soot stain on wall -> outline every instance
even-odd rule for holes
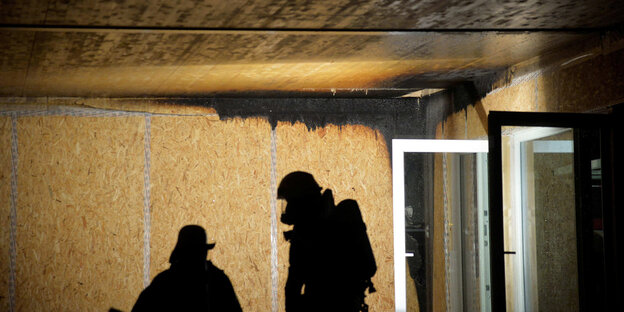
[[[380,132],[386,141],[390,153],[391,143],[392,138],[431,139],[435,138],[435,127],[444,117],[448,110],[450,97],[448,92],[441,92],[431,96],[420,98],[393,98],[389,99],[343,98],[199,98],[177,99],[176,104],[182,105],[210,107],[215,109],[221,120],[225,120],[239,117],[244,118],[258,117],[267,119],[274,129],[279,122],[304,123],[310,131],[332,124],[338,126],[351,125],[361,125],[369,127]]]

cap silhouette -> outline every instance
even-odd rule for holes
[[[207,243],[207,237],[205,231],[201,226],[195,225],[186,225],[179,231],[178,239],[169,261],[171,263],[193,260],[205,260],[205,253],[208,250],[213,249],[215,245],[214,243],[210,244]],[[197,259],[203,257],[204,259]]]

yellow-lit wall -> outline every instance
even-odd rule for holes
[[[201,108],[160,105],[144,100],[121,103],[104,99],[90,101],[91,105],[101,108],[154,113],[148,120],[144,114],[71,116],[67,114],[17,115],[14,129],[10,114],[0,115],[0,248],[4,260],[0,262],[0,310],[9,310],[11,203],[11,175],[14,168],[17,172],[15,242],[15,297],[17,310],[105,310],[111,307],[129,311],[143,287],[145,267],[149,266],[148,279],[168,267],[167,260],[181,226],[191,223],[203,225],[217,246],[209,257],[231,278],[243,308],[248,311],[268,311],[272,309],[272,297],[277,296],[279,310],[283,310],[283,288],[287,270],[287,245],[281,237],[282,225],[277,224],[277,245],[271,244],[272,172],[279,179],[292,170],[310,171],[323,187],[332,188],[337,199],[354,198],[360,203],[379,269],[373,280],[378,292],[367,297],[372,311],[390,311],[394,309],[392,201],[391,170],[386,139],[376,130],[359,125],[337,126],[330,125],[310,131],[304,124],[279,123],[273,131],[266,120],[257,118],[220,120],[215,112]],[[515,79],[461,110],[450,115],[437,128],[436,138],[457,139],[485,138],[487,134],[487,113],[492,110],[511,111],[585,112],[624,102],[624,50],[614,50],[565,65],[552,65]],[[444,218],[443,195],[440,187],[436,187],[434,217],[433,309],[438,312],[446,308],[443,238]],[[435,158],[435,184],[439,186],[443,179],[441,158]],[[146,173],[149,180],[149,220],[144,210]],[[67,100],[44,99],[53,106],[68,104]],[[272,286],[272,268],[277,268],[277,284]],[[31,111],[34,106],[25,105],[14,112]],[[146,231],[150,234],[148,250],[143,244]],[[150,156],[150,170],[145,172],[147,150]],[[23,104],[42,104],[37,100],[25,99]],[[18,142],[11,139],[13,129],[18,133]],[[18,155],[12,155],[11,145],[17,146]],[[12,156],[17,158],[17,166],[13,167]]]
[[[0,157],[0,222],[2,222],[0,226],[0,251],[2,251],[0,266],[0,310],[5,311],[9,311],[9,292],[10,262],[10,232],[11,206],[10,202],[11,186],[11,173],[12,169],[10,148],[11,144],[11,117],[0,116],[0,146],[2,146]]]
[[[575,60],[575,58],[558,60],[549,59],[547,65],[541,66],[539,58],[513,68],[523,73],[512,76],[501,86],[493,89],[484,97],[447,116],[436,128],[436,139],[487,139],[487,119],[490,111],[553,112],[587,113],[592,112],[607,112],[611,106],[624,102],[624,50],[621,39],[617,44],[613,44],[611,50],[598,47],[580,53],[586,56]],[[508,136],[503,136],[503,180],[505,199],[503,211],[506,223],[511,217],[511,188],[512,184],[510,174],[511,166],[509,152],[510,140]],[[505,246],[511,246],[514,236],[510,226],[505,226]],[[507,293],[507,311],[513,311],[514,293]],[[507,274],[506,281],[508,288],[515,283],[513,274]],[[443,267],[434,265],[434,274],[444,274]],[[512,261],[506,263],[506,272],[513,272]],[[434,244],[443,245],[442,238],[434,236]],[[436,174],[443,169],[436,164]],[[442,251],[433,250],[435,254],[440,255]],[[440,210],[444,208],[437,204],[436,209]],[[437,214],[435,218],[442,218]],[[515,249],[511,247],[505,250]]]
[[[576,62],[566,64],[566,59],[541,69],[537,67],[535,71],[515,77],[507,84],[493,90],[481,99],[463,109],[448,116],[438,127],[436,138],[457,139],[487,138],[487,116],[490,111],[558,112],[589,112],[594,111],[624,102],[624,48],[613,51],[606,51],[600,54],[594,51],[595,56],[581,59]]]
[[[276,174],[277,182],[290,171],[303,170],[313,174],[321,186],[333,189],[337,201],[348,198],[356,199],[360,205],[379,269],[373,280],[378,291],[367,298],[372,311],[390,311],[394,309],[393,247],[391,168],[385,139],[378,131],[362,126],[328,126],[311,131],[303,124],[279,123],[274,131],[266,120],[258,118],[220,120],[214,112],[191,108],[136,104],[132,109],[154,112],[154,115],[121,113],[99,115],[84,107],[70,108],[71,113],[45,113],[60,107],[48,106],[34,116],[23,113],[41,108],[30,105],[14,108],[15,117],[6,112],[0,116],[0,190],[1,202],[0,245],[4,260],[0,262],[0,310],[9,310],[10,244],[11,145],[18,147],[16,224],[15,301],[17,311],[104,311],[112,307],[128,312],[144,286],[144,271],[149,265],[149,279],[168,267],[168,258],[181,227],[192,223],[202,225],[216,245],[208,257],[230,277],[244,311],[272,311],[272,297],[278,298],[277,307],[283,312],[283,290],[288,264],[288,246],[281,234],[285,227],[277,223],[277,244],[271,244],[272,197],[276,186],[271,183],[272,172]],[[145,211],[146,181],[149,181],[149,210]],[[272,285],[272,268],[277,269],[277,285]],[[120,108],[104,102],[97,105],[104,108]],[[149,249],[144,246],[145,233],[149,233]],[[17,142],[11,139],[12,130],[17,131]],[[276,252],[277,258],[272,261],[271,252]],[[12,128],[12,117],[16,122],[16,129]],[[77,117],[75,108],[83,115]]]

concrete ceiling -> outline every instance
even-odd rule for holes
[[[81,1],[67,0],[45,0],[11,1],[0,0],[0,96],[73,96],[98,97],[195,96],[294,94],[314,96],[331,96],[337,93],[365,96],[370,93],[397,96],[423,88],[445,86],[490,75],[520,62],[598,37],[604,31],[624,21],[624,2],[619,0],[589,1],[560,0],[556,1],[375,1],[371,0],[331,1],[244,0],[210,1],[180,0],[176,1],[102,0]]]

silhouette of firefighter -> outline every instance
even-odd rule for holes
[[[205,259],[209,250],[214,248],[215,244],[207,244],[206,231],[199,225],[186,225],[180,231],[176,245],[170,257],[171,267],[157,275],[152,282],[140,295],[132,310],[133,312],[146,311],[242,311],[239,303],[230,280],[224,272]]]
[[[328,189],[321,193],[322,188],[318,185],[311,174],[298,171],[285,175],[278,188],[278,198],[283,200],[281,222],[293,226],[292,230],[284,232],[285,239],[290,242],[289,265],[288,277],[285,288],[286,312],[309,311],[367,311],[368,307],[365,301],[366,292],[371,293],[375,291],[371,279],[377,268],[360,210],[356,200],[347,199],[334,206],[332,191]]]

